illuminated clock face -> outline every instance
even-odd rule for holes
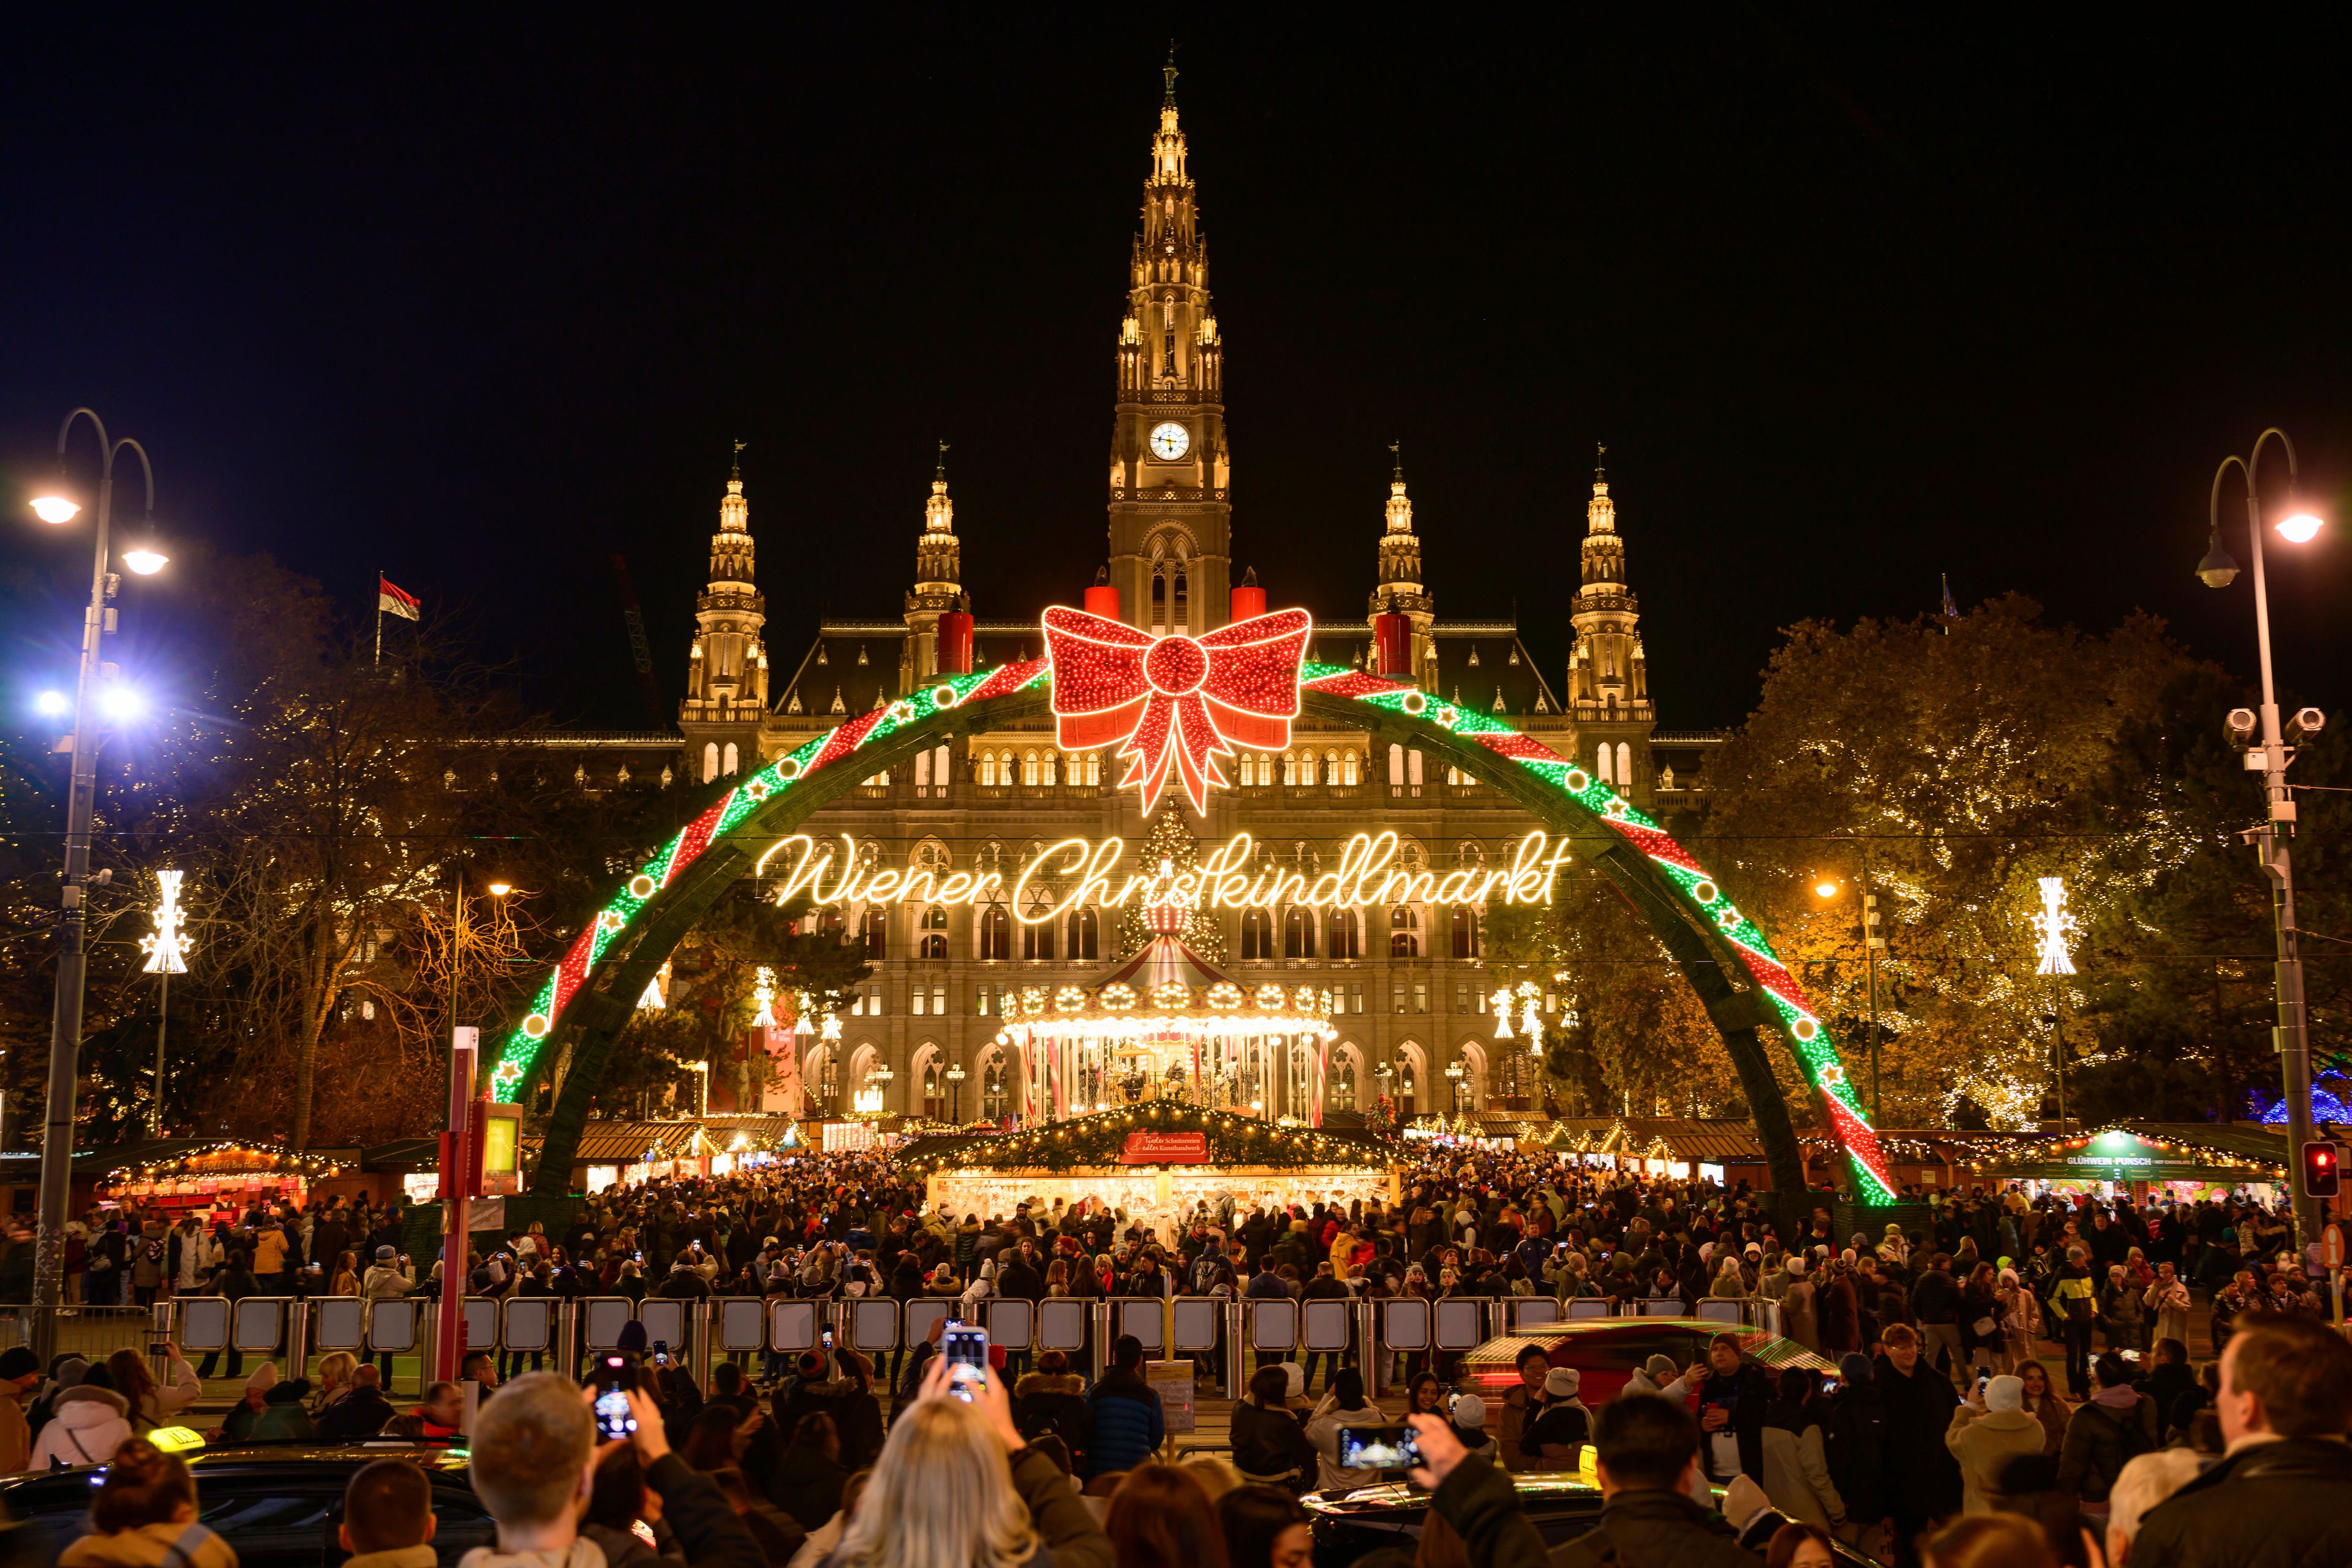
[[[1163,460],[1172,461],[1182,458],[1189,449],[1191,443],[1190,433],[1184,426],[1174,422],[1162,422],[1151,430],[1149,439],[1152,453]]]

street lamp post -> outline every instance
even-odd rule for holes
[[[2244,477],[2260,672],[2259,745],[2246,750],[2248,768],[2263,772],[2269,805],[2264,823],[2246,833],[2271,883],[2276,950],[2274,1046],[2281,1058],[2288,1124],[2290,1172],[2298,1167],[2304,1147],[2315,1138],[2311,1104],[2312,1086],[2291,861],[2287,842],[2297,816],[2285,773],[2293,754],[2284,741],[2273,679],[2257,468],[2266,444],[2276,436],[2290,468],[2289,514],[2275,525],[2284,540],[2306,543],[2319,532],[2320,520],[2296,501],[2297,462],[2291,438],[2274,426],[2259,435],[2249,457],[2226,457],[2216,469],[2209,506],[2209,552],[2196,571],[2208,586],[2219,589],[2231,584],[2239,571],[2219,539],[2219,496],[2223,477],[2233,463]],[[2290,1185],[2299,1243],[2306,1247],[2317,1239],[2324,1218],[2320,1205],[2295,1180]],[[2252,738],[2253,726],[2237,737],[2242,744]],[[2297,715],[2299,732],[2315,729]]]
[[[961,1088],[967,1076],[965,1070],[960,1062],[950,1066],[944,1076],[950,1087],[951,1098],[951,1121],[961,1126]]]
[[[1880,1055],[1881,1033],[1876,968],[1878,953],[1885,948],[1885,939],[1880,935],[1877,900],[1871,880],[1867,842],[1861,846],[1861,916],[1865,952],[1872,1100],[1872,1124],[1884,1126],[1880,1102],[1881,1066]],[[1813,892],[1823,900],[1834,899],[1840,889],[1834,879],[1829,878],[1814,885]]]
[[[1465,1074],[1463,1064],[1457,1059],[1445,1068],[1444,1074],[1452,1086],[1454,1112],[1458,1118],[1462,1113],[1462,1097]]]
[[[54,1306],[61,1301],[65,1226],[69,1200],[79,1037],[82,1026],[87,964],[87,890],[94,801],[96,751],[88,718],[92,678],[101,672],[101,640],[113,616],[107,606],[120,582],[108,568],[114,460],[126,448],[138,457],[146,487],[145,521],[152,528],[154,498],[152,467],[142,447],[133,439],[111,440],[95,412],[79,406],[66,416],[58,441],[58,471],[62,478],[68,439],[79,418],[88,417],[100,437],[102,460],[96,503],[94,562],[90,593],[83,624],[69,740],[69,782],[58,951],[41,1168],[34,1294],[36,1304]],[[62,525],[77,516],[81,507],[60,492],[34,500],[33,511],[45,522]],[[126,552],[123,563],[142,575],[161,569],[165,558],[143,546]]]

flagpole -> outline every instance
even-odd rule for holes
[[[383,612],[382,606],[383,574],[379,567],[379,584],[373,594],[375,605],[374,627],[374,665],[380,668],[382,631],[381,620]]]

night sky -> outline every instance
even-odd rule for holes
[[[1279,24],[1177,11],[1181,102],[1227,356],[1238,568],[1254,564],[1276,602],[1359,618],[1372,581],[1391,440],[1400,437],[1441,617],[1510,614],[1557,683],[1594,443],[1604,440],[1664,725],[1737,723],[1781,625],[1932,610],[1942,572],[1963,605],[2013,588],[2099,629],[2141,605],[2251,679],[2252,600],[2196,584],[2212,466],[2275,421],[2300,441],[2311,495],[2337,521],[2352,500],[2345,100],[2324,42],[2233,12],[2234,35],[2144,37],[2160,19],[2120,13],[2073,37],[2037,10],[1891,24],[1867,11],[1643,8],[1643,16],[1426,27],[1358,10]],[[152,451],[168,529],[225,552],[267,550],[365,606],[374,569],[464,617],[484,656],[518,657],[529,693],[567,722],[645,726],[608,556],[624,551],[646,605],[669,716],[732,438],[740,437],[774,658],[795,663],[819,616],[897,616],[942,437],[975,611],[1021,618],[1076,594],[1102,558],[1114,345],[1170,23],[1071,10],[1031,26],[1003,8],[844,33],[676,8],[351,13],[59,6],[16,16],[1,77],[0,487],[0,566],[86,577],[87,543],[23,513],[65,408],[87,401]],[[2282,679],[2334,708],[2352,660],[2352,556],[2342,525],[2272,571]],[[8,692],[48,680],[73,620],[69,597],[8,627]],[[126,623],[177,590],[170,576],[132,590]]]

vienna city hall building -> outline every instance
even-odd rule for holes
[[[1022,869],[1061,841],[1123,839],[1131,869],[1149,829],[1114,749],[1061,751],[1051,717],[940,746],[907,768],[871,776],[805,824],[815,843],[882,867],[998,873],[1009,896],[990,901],[851,903],[824,914],[866,940],[874,973],[839,1018],[840,1038],[802,1036],[800,1078],[817,1112],[868,1107],[968,1120],[1013,1113],[1016,1064],[997,1036],[1022,989],[1094,984],[1122,957],[1126,911],[1088,903],[1033,922],[1010,905]],[[1114,320],[1106,561],[1052,567],[1076,585],[1096,579],[1087,606],[1152,635],[1201,635],[1265,610],[1266,594],[1234,575],[1233,482],[1223,349],[1171,76],[1159,120],[1121,314]],[[1712,734],[1658,731],[1614,500],[1598,469],[1587,502],[1570,657],[1556,678],[1538,668],[1512,620],[1446,621],[1426,574],[1402,469],[1364,504],[1365,619],[1314,626],[1307,659],[1409,679],[1433,697],[1501,716],[1664,818],[1698,806]],[[706,782],[753,770],[949,671],[1044,655],[1039,624],[991,618],[966,600],[950,484],[943,466],[922,501],[911,578],[899,615],[821,622],[814,639],[772,662],[748,496],[739,471],[721,497],[680,715],[687,773]],[[1323,1110],[1336,1115],[1367,1109],[1384,1084],[1403,1115],[1514,1105],[1530,1075],[1501,1056],[1487,994],[1529,975],[1485,962],[1480,907],[1403,903],[1218,910],[1219,967],[1246,988],[1270,981],[1328,990],[1336,1007]],[[1394,864],[1405,871],[1506,865],[1537,824],[1522,809],[1417,752],[1302,718],[1286,750],[1227,757],[1203,818],[1172,781],[1157,811],[1179,814],[1202,855],[1246,832],[1255,865],[1297,868],[1311,884],[1358,834],[1395,835]],[[1533,974],[1554,1016],[1565,1004],[1558,987]]]

